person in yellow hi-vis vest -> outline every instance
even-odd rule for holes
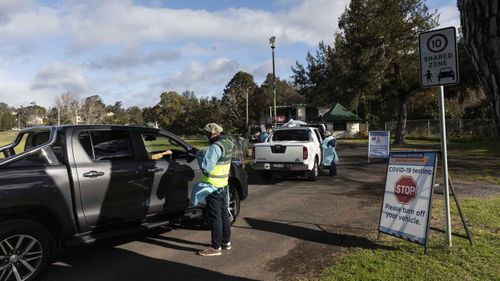
[[[203,256],[217,256],[222,254],[222,249],[231,250],[230,234],[231,236],[229,205],[229,196],[228,183],[233,152],[234,144],[222,135],[223,129],[221,126],[215,123],[209,123],[202,129],[209,140],[210,146],[203,154],[198,157],[199,166],[203,174],[201,180],[193,189],[192,199],[195,206],[204,199],[206,203],[206,208],[211,227],[211,247],[197,253]]]

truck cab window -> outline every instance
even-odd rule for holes
[[[296,130],[278,130],[273,133],[272,138],[273,141],[309,141],[310,139],[310,134],[309,130],[303,130],[300,129]]]
[[[150,159],[154,159],[153,155],[158,154],[164,152],[168,150],[172,151],[172,155],[167,155],[159,158],[170,158],[174,159],[186,157],[187,155],[187,149],[181,144],[174,139],[168,137],[160,134],[152,133],[142,133],[141,135],[147,154]]]
[[[111,160],[127,160],[134,159],[133,148],[130,137],[130,133],[127,131],[108,131],[104,130],[102,131],[86,131],[80,133],[79,138],[81,144],[91,159],[96,161]]]

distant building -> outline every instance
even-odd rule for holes
[[[297,104],[299,105],[294,105],[276,106],[276,120],[279,125],[283,124],[287,122],[291,119],[303,121],[307,123],[317,123],[321,122],[322,116],[331,108],[327,106],[315,106],[303,104]],[[273,107],[269,107],[269,116],[273,116]]]
[[[348,110],[343,106],[338,103],[325,113],[322,118],[323,123],[325,123],[327,127],[327,130],[332,131],[333,135],[338,138],[355,138],[360,136],[360,124],[362,120],[355,114]]]

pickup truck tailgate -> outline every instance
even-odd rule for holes
[[[278,142],[270,143],[264,146],[255,146],[255,160],[258,162],[282,163],[303,162],[303,146],[300,142],[294,143],[287,142],[286,144],[282,144]]]

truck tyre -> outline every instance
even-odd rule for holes
[[[230,224],[233,225],[236,221],[239,214],[240,210],[241,201],[239,193],[236,188],[230,185],[229,188],[229,210],[231,214],[231,220]]]
[[[260,175],[262,179],[267,181],[268,180],[272,180],[272,172],[270,171],[264,171],[260,173]]]
[[[234,186],[229,185],[229,210],[231,214],[230,219],[230,225],[233,225],[236,221],[240,211],[241,201],[239,193],[236,188],[232,187]],[[211,224],[208,213],[207,208],[203,208],[203,226],[210,230]]]
[[[0,279],[5,280],[18,280],[29,281],[40,280],[43,276],[49,265],[53,249],[53,241],[49,233],[45,227],[33,221],[25,220],[13,220],[0,224]]]
[[[313,168],[311,171],[307,172],[308,175],[307,176],[308,180],[312,181],[316,181],[317,177],[319,173],[319,170],[318,159],[316,156]]]

